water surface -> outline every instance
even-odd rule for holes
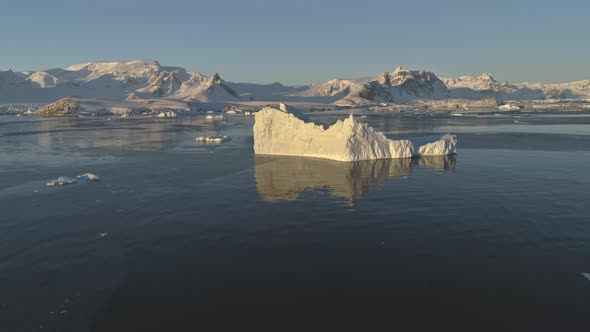
[[[590,282],[581,274],[590,272],[590,174],[590,118],[577,116],[483,117],[414,116],[371,114],[362,119],[391,136],[405,137],[447,132],[458,133],[458,156],[450,157],[344,163],[309,158],[253,156],[251,118],[228,117],[223,121],[206,120],[202,115],[170,119],[141,118],[107,120],[103,118],[55,119],[0,117],[0,325],[2,331],[166,331],[189,325],[192,330],[239,330],[396,329],[515,330],[584,331],[590,322]],[[62,175],[74,176],[88,172],[101,176],[103,181],[48,188],[45,183]],[[206,134],[231,135],[233,141],[219,145],[197,143],[193,138]],[[311,115],[313,120],[327,124],[348,115]]]

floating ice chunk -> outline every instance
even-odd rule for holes
[[[590,280],[590,273],[582,273],[583,276],[589,280]]]
[[[357,122],[352,115],[347,119],[338,121],[327,129],[308,121],[302,116],[288,109],[280,110],[269,107],[265,107],[255,115],[254,134],[254,150],[256,154],[277,155],[288,155],[314,157],[342,161],[354,161],[378,159],[405,158],[420,156],[438,156],[456,154],[456,139],[455,135],[432,136],[419,138],[399,140],[391,140],[381,133],[376,131],[365,123]]]
[[[418,137],[409,139],[412,144],[416,150],[414,156],[439,156],[455,154],[456,152],[456,136],[448,134],[442,136],[434,135],[435,136]]]
[[[231,137],[227,136],[217,135],[215,136],[202,136],[195,138],[195,140],[200,142],[215,143],[221,143],[226,142],[231,140]]]
[[[224,119],[224,116],[222,115],[208,115],[207,114],[206,119],[211,119],[220,120]]]
[[[510,111],[521,110],[523,107],[519,105],[513,103],[509,103],[507,104],[501,105],[497,108],[500,110],[508,110]]]
[[[173,118],[177,116],[177,114],[175,112],[171,111],[163,111],[158,114],[157,117],[162,118]]]
[[[86,173],[81,175],[76,176],[76,177],[78,180],[87,181],[99,181],[101,178],[98,176],[94,174],[90,173]]]
[[[51,181],[46,184],[48,186],[54,186],[58,185],[61,186],[70,184],[74,184],[78,182],[76,179],[65,176],[60,176],[58,179],[54,180]]]

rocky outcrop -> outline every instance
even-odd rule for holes
[[[79,112],[80,103],[74,98],[72,97],[67,97],[46,105],[34,112],[34,115],[41,116],[66,116],[77,115]]]

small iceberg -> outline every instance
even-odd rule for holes
[[[223,143],[231,140],[231,137],[227,136],[220,135],[216,135],[214,136],[202,136],[195,138],[195,141],[201,142],[212,143]]]
[[[511,111],[518,111],[524,108],[520,105],[513,103],[506,103],[508,104],[501,105],[497,108],[500,110]]]
[[[86,173],[81,175],[76,176],[76,179],[83,181],[100,181],[100,177],[94,174],[90,173]]]
[[[162,118],[173,118],[177,117],[177,114],[175,112],[171,111],[163,111],[158,114],[157,117]]]
[[[207,119],[221,120],[225,118],[224,117],[223,115],[207,115],[206,118]]]
[[[359,122],[351,115],[347,119],[338,121],[327,129],[307,120],[305,115],[281,105],[280,109],[266,107],[255,114],[254,135],[254,153],[261,155],[285,155],[311,157],[344,161],[354,161],[382,159],[420,157],[424,156],[442,156],[456,154],[456,136],[448,134],[440,136],[434,136],[395,140],[387,138],[383,133],[376,131],[365,123]]]
[[[78,182],[76,179],[66,176],[60,176],[58,179],[54,180],[51,181],[46,184],[48,186],[61,186],[70,184],[74,184]]]

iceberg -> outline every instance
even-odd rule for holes
[[[311,157],[343,161],[355,161],[381,159],[406,158],[425,156],[440,156],[456,154],[456,136],[448,134],[440,136],[433,136],[396,140],[388,139],[385,135],[366,124],[358,121],[352,115],[344,120],[340,120],[326,129],[324,127],[308,121],[304,116],[281,105],[280,109],[266,107],[255,114],[254,135],[254,153],[261,155],[285,155]]]

